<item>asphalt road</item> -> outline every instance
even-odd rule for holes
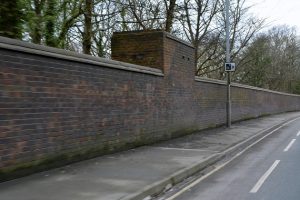
[[[300,200],[300,120],[296,120],[278,130],[268,137],[222,168],[193,186],[187,186],[169,194],[169,197],[163,197],[163,199],[172,200],[260,200]]]

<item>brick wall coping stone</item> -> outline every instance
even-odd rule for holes
[[[195,76],[195,81],[201,82],[210,83],[221,85],[226,85],[226,81],[214,79],[208,78],[206,78]]]
[[[180,43],[190,47],[194,49],[196,48],[190,43],[184,40],[178,38],[171,34],[167,32],[163,32],[165,33],[167,38],[180,42]]]
[[[126,35],[130,33],[156,33],[160,32],[164,34],[164,36],[168,38],[179,42],[180,43],[190,47],[194,49],[196,48],[190,43],[171,34],[171,33],[163,31],[163,30],[158,29],[156,30],[148,30],[144,31],[146,30],[129,31],[118,32],[114,32],[115,35],[120,35],[124,34]]]
[[[283,95],[290,96],[300,97],[300,95],[287,93],[276,91],[271,90],[257,87],[247,85],[236,83],[231,83],[231,86],[236,87],[248,89],[267,92]],[[195,77],[195,81],[209,83],[217,84],[222,85],[227,85],[227,81],[220,80],[207,78],[197,77]]]
[[[0,48],[18,51],[26,53],[35,54],[50,57],[67,60],[90,64],[105,67],[118,69],[123,70],[130,71],[147,74],[159,76],[165,76],[160,69],[151,68],[149,67],[132,64],[103,58],[93,56],[74,52],[61,49],[44,46],[21,41],[0,36]]]
[[[159,76],[164,76],[162,70],[154,68],[117,61],[78,53],[61,49],[44,46],[30,43],[8,38],[0,36],[0,48],[19,51],[22,52],[40,55],[51,57],[79,62],[84,63],[96,65],[104,67],[120,69],[121,70],[130,71],[147,74]],[[237,83],[232,83],[231,86],[237,87],[255,90],[268,92],[278,94],[289,96],[294,96],[299,97],[300,95],[292,94],[276,91],[266,89]],[[214,83],[212,84],[226,85],[226,81],[214,79],[198,77],[195,77],[195,81],[199,82]],[[183,43],[188,46],[192,47],[193,46],[189,43],[175,37],[168,33],[165,33],[167,37]]]

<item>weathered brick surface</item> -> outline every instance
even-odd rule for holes
[[[5,175],[12,171],[33,167],[42,164],[49,167],[52,162],[60,164],[137,146],[172,137],[189,133],[193,131],[224,124],[226,120],[226,86],[221,83],[213,83],[200,80],[195,81],[194,72],[194,49],[190,46],[163,32],[154,33],[151,38],[147,32],[147,37],[156,42],[161,41],[158,46],[142,46],[146,48],[155,48],[149,55],[158,58],[154,63],[152,58],[147,61],[146,52],[141,46],[138,50],[145,54],[145,63],[154,68],[159,68],[164,72],[164,76],[148,72],[144,73],[133,71],[128,67],[124,70],[125,62],[118,67],[110,67],[116,63],[101,60],[88,63],[95,58],[85,56],[81,62],[75,59],[81,55],[70,55],[65,58],[55,55],[51,49],[45,48],[53,53],[40,55],[26,47],[13,49],[7,41],[0,37],[0,172]],[[287,111],[300,110],[300,97],[295,95],[288,95],[236,85],[232,87],[232,120],[237,120],[269,114]],[[115,57],[125,61],[128,57],[125,51]],[[141,58],[129,56],[133,64]],[[131,56],[138,45],[134,44],[132,49],[128,51]],[[141,69],[148,71],[146,67]],[[146,41],[145,37],[140,37]],[[121,46],[130,44],[125,43]]]
[[[112,59],[126,62],[141,65],[147,66],[160,69],[163,65],[163,38],[164,33],[160,31],[149,31],[145,32],[139,31],[134,31],[132,32],[126,32],[114,33],[111,43],[112,53]]]

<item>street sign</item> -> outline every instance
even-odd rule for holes
[[[228,72],[234,72],[235,70],[235,63],[225,63],[225,71]]]

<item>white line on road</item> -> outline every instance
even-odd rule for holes
[[[216,172],[220,170],[228,164],[245,153],[248,149],[252,148],[253,146],[257,144],[261,141],[275,132],[285,126],[295,121],[300,119],[300,117],[298,117],[296,118],[291,120],[283,124],[277,128],[273,130],[264,136],[248,146],[231,158],[231,159],[217,167],[213,170],[209,172],[203,176],[190,183],[190,184],[185,187],[181,189],[170,197],[164,200],[173,200],[181,195],[192,188],[205,179]],[[262,133],[257,133],[260,134]]]
[[[276,160],[273,164],[266,172],[258,181],[255,186],[251,189],[250,193],[256,193],[260,188],[266,180],[270,175],[274,169],[275,169],[278,164],[279,164],[280,160]]]
[[[296,120],[296,119],[294,119],[284,124],[270,132],[258,140],[242,150],[242,151],[238,153],[229,160],[222,164],[218,166],[213,170],[209,172],[201,177],[197,179],[191,183],[174,194],[170,197],[164,200],[173,200],[179,196],[192,188],[202,181],[208,177],[221,169],[226,166],[226,165],[240,156],[249,149],[267,137],[283,127],[284,126]],[[300,118],[296,118],[298,119]]]
[[[296,140],[297,139],[293,139],[284,150],[284,152],[287,152],[289,150]]]
[[[300,136],[300,130],[297,134],[297,137]]]

